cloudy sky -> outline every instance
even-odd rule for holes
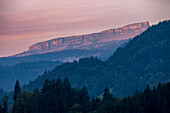
[[[106,29],[119,27],[123,26],[127,24],[139,22],[148,21],[152,24],[156,24],[160,21],[170,19],[170,0],[0,0],[0,57],[14,54],[28,50],[29,46],[36,43],[54,38],[65,36],[84,34],[101,31]]]

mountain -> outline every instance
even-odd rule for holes
[[[7,66],[11,66],[19,63],[26,62],[30,62],[47,61],[54,61],[67,62],[71,62],[80,58],[93,56],[97,56],[99,58],[103,60],[105,60],[110,57],[113,52],[119,47],[123,47],[130,39],[126,39],[128,40],[118,40],[114,41],[114,44],[106,43],[104,47],[102,48],[88,50],[82,49],[73,49],[60,51],[56,52],[52,52],[41,54],[32,55],[20,57],[4,57],[0,58],[0,65]]]
[[[12,56],[15,57],[27,56],[29,55],[40,54],[50,52],[66,50],[71,49],[87,49],[87,50],[101,47],[105,46],[106,43],[114,44],[114,41],[117,40],[123,40],[127,39],[132,38],[137,35],[138,35],[144,31],[149,27],[149,22],[142,22],[138,23],[132,24],[122,27],[123,28],[112,29],[106,30],[98,33],[94,33],[85,35],[75,36],[66,37],[58,38],[43,42],[38,43],[33,45],[29,47],[29,50],[19,54]]]
[[[19,56],[7,57],[0,58],[0,75],[1,79],[0,81],[1,85],[0,88],[2,88],[6,91],[11,91],[16,80],[18,80],[22,81],[21,84],[25,84],[29,82],[31,80],[33,80],[43,73],[45,70],[49,70],[62,63],[60,62],[71,62],[80,58],[85,57],[96,56],[101,59],[105,60],[112,55],[111,54],[119,47],[121,47],[125,46],[128,41],[134,36],[142,32],[148,28],[150,23],[146,22],[142,22],[144,23],[139,23],[128,25],[124,27],[116,29],[112,29],[108,30],[98,33],[88,34],[90,35],[75,36],[69,38],[70,40],[65,41],[62,43],[67,45],[66,42],[69,42],[69,44],[73,44],[73,46],[76,42],[80,42],[82,36],[86,39],[82,42],[82,47],[81,45],[73,47],[69,49],[64,49],[61,51],[56,51],[39,54],[28,55],[20,57]],[[58,38],[60,39],[55,39],[52,41],[57,40],[63,40],[63,38]],[[92,44],[87,44],[88,41],[90,41],[94,43]],[[60,50],[60,48],[56,46],[56,50]],[[36,52],[35,51],[32,46],[31,52],[32,51]],[[86,48],[82,48],[85,47],[86,42]],[[51,50],[51,48],[48,49]],[[89,40],[87,41],[88,38]]]
[[[17,80],[18,80],[22,83],[20,84],[25,84],[32,80],[34,80],[39,76],[43,74],[45,70],[50,70],[57,66],[61,64],[61,62],[47,61],[41,61],[32,63],[28,62],[25,62],[21,63],[11,66],[0,66],[0,89],[3,88],[3,90],[7,91],[11,91],[15,88],[13,87],[16,81]]]
[[[169,68],[170,64],[170,21],[165,21],[161,22],[157,25],[152,26],[140,35],[131,40],[125,47],[120,48],[106,61],[102,61],[98,59],[93,57],[80,59],[79,62],[75,61],[71,63],[65,63],[57,67],[51,71],[40,76],[35,80],[31,82],[22,89],[32,91],[36,88],[41,88],[43,81],[47,78],[51,80],[60,77],[63,79],[64,77],[68,77],[73,87],[80,88],[86,86],[91,96],[99,96],[107,85],[114,93],[115,96],[121,96],[119,97],[130,95],[136,88],[140,90],[144,89],[144,88],[148,83],[150,86],[154,86],[160,82],[165,82],[170,81],[170,72]]]
[[[149,22],[140,22],[142,23],[138,23],[125,26],[121,28],[113,29],[111,29],[97,33],[94,33],[86,35],[75,36],[59,38],[39,43],[32,45],[28,51],[15,55],[8,57],[1,57],[0,60],[0,65],[6,66],[10,66],[14,65],[18,63],[27,62],[48,61],[73,62],[72,61],[85,57],[95,56],[103,60],[107,60],[113,53],[118,47],[123,47],[130,40],[135,36],[141,33],[146,30],[149,26]]]

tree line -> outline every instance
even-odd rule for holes
[[[90,97],[86,88],[86,87],[81,88],[83,89],[76,89],[72,88],[68,79],[69,78],[65,78],[63,82],[61,78],[56,79],[58,80],[48,80],[47,78],[43,85],[43,88],[40,90],[36,88],[33,92],[21,91],[21,87],[20,86],[19,81],[16,82],[13,96],[14,102],[10,107],[6,107],[8,106],[7,102],[9,97],[5,96],[4,96],[1,102],[0,107],[0,113],[55,113],[169,113],[170,109],[169,107],[170,105],[170,97],[169,99],[170,91],[170,82],[162,84],[160,83],[159,82],[158,86],[151,89],[150,89],[148,85],[143,92],[141,91],[136,90],[134,95],[122,98],[117,98],[112,95],[107,87],[106,87],[102,96],[100,97],[94,98],[90,98]]]
[[[159,23],[149,28],[144,32],[138,36],[134,37],[130,42],[123,47],[117,49],[110,58],[106,61],[102,61],[94,57],[84,58],[78,60],[80,61],[76,61],[69,63],[68,62],[58,66],[52,70],[46,73],[34,80],[25,85],[23,89],[30,91],[32,91],[36,88],[42,88],[44,82],[47,78],[50,80],[56,79],[59,77],[63,78],[68,77],[71,84],[77,88],[82,88],[85,84],[90,96],[96,97],[102,94],[105,87],[112,88],[114,92],[113,91],[114,96],[118,96],[122,97],[130,95],[134,92],[136,88],[140,90],[144,90],[147,84],[150,86],[156,86],[160,82],[166,82],[170,81],[170,68],[169,70],[170,62],[170,20]]]

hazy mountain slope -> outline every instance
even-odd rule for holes
[[[91,96],[96,96],[100,95],[106,86],[107,86],[113,90],[115,96],[125,96],[131,94],[136,88],[140,89],[144,89],[147,83],[152,86],[159,82],[163,82],[170,81],[170,72],[169,68],[170,64],[170,21],[165,21],[151,27],[146,31],[139,36],[137,36],[132,40],[124,47],[118,50],[110,57],[108,61],[104,62],[92,57],[79,60],[79,62],[65,63],[62,65],[57,67],[51,71],[47,73],[45,73],[34,81],[29,83],[24,89],[27,90],[32,90],[37,87],[39,88],[42,86],[43,82],[46,78],[51,79],[55,79],[59,77],[63,78],[63,77],[67,76],[73,86],[78,88],[86,86]]]
[[[49,52],[66,50],[71,49],[92,49],[105,46],[105,43],[111,42],[117,40],[123,40],[135,37],[137,35],[138,35],[144,31],[149,27],[149,23],[147,22],[142,22],[138,23],[132,24],[122,27],[122,28],[111,29],[103,31],[98,33],[94,33],[85,35],[74,36],[58,38],[35,44],[29,47],[29,50],[19,54],[13,56],[15,57],[26,56],[36,54],[40,54]]]
[[[77,60],[82,57],[87,57],[92,56],[90,55],[96,56],[104,60],[108,58],[109,58],[118,47],[123,46],[131,39],[126,39],[128,40],[123,40],[113,41],[110,43],[105,43],[104,47],[99,47],[95,49],[88,50],[82,49],[75,49],[65,50],[57,52],[52,52],[41,54],[36,55],[32,55],[21,57],[10,57],[0,58],[0,65],[9,66],[14,65],[21,62],[27,62],[44,61],[55,61],[66,62],[70,62],[74,60]]]
[[[43,74],[45,70],[50,70],[54,68],[56,66],[62,63],[60,62],[44,61],[40,61],[42,62],[36,62],[32,63],[26,62],[21,63],[11,66],[0,66],[0,88],[3,88],[5,91],[9,91],[13,90],[16,80],[19,80],[21,83],[22,84],[28,83],[31,79],[32,80],[36,79],[39,75]]]
[[[80,58],[84,57],[88,57],[92,55],[97,57],[103,60],[105,60],[110,57],[115,50],[122,45],[125,45],[130,39],[146,30],[149,26],[149,22],[140,22],[142,23],[137,23],[128,25],[121,28],[113,29],[106,30],[98,33],[94,33],[85,35],[75,36],[66,37],[54,39],[47,41],[38,43],[31,46],[30,46],[29,50],[19,54],[11,56],[12,57],[4,57],[0,58],[0,65],[7,66],[9,66],[14,65],[18,63],[25,62],[44,61],[44,60],[53,61],[70,62],[74,60],[78,60]]]

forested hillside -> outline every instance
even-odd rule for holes
[[[71,86],[68,79],[66,77],[63,82],[59,77],[57,80],[55,80],[49,81],[48,79],[44,82],[42,90],[40,91],[36,88],[33,93],[27,92],[21,92],[21,90],[18,80],[16,83],[13,96],[14,102],[11,106],[9,111],[13,113],[169,113],[170,99],[169,97],[170,93],[170,82],[162,84],[160,82],[156,89],[155,86],[152,91],[149,87],[149,86],[146,87],[143,92],[141,91],[136,90],[133,96],[130,96],[122,98],[117,98],[115,97],[110,93],[108,88],[106,87],[103,94],[101,98],[90,98],[87,90],[85,86],[79,90],[71,88]],[[2,106],[0,103],[0,113],[7,113],[8,109],[7,108],[8,99],[7,97],[3,97],[2,102]]]
[[[136,37],[132,40],[124,47],[119,49],[105,62],[93,57],[80,59],[79,62],[75,61],[71,63],[65,63],[62,65],[57,67],[51,71],[46,73],[39,77],[34,81],[30,82],[28,85],[23,88],[23,90],[33,91],[36,88],[42,88],[43,83],[47,78],[50,80],[56,79],[59,77],[63,78],[68,77],[73,87],[80,88],[86,86],[89,92],[90,96],[98,96],[102,94],[102,92],[106,86],[110,89],[114,95],[119,97],[126,96],[133,93],[136,88],[140,90],[144,89],[147,84],[154,86],[160,82],[165,82],[170,81],[170,72],[169,68],[170,62],[170,21],[165,21],[151,27],[140,35]]]
[[[24,62],[11,66],[0,66],[0,88],[3,88],[3,90],[8,91],[12,91],[13,89],[13,85],[14,85],[16,80],[20,80],[21,82],[21,84],[25,84],[32,80],[34,80],[39,76],[43,74],[45,70],[49,71],[50,70],[57,66],[58,65],[62,63],[60,62],[54,61],[56,62],[50,61],[41,61],[39,62],[34,62],[32,63],[28,62]]]

